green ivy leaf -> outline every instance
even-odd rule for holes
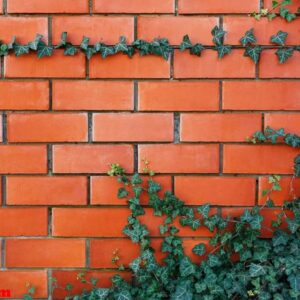
[[[89,47],[89,43],[90,39],[91,38],[87,37],[84,36],[80,45],[80,48],[85,51],[87,51],[88,47]]]
[[[70,44],[68,43],[65,48],[64,53],[64,55],[69,56],[74,56],[77,52],[76,46],[75,48],[72,44]]]
[[[38,45],[37,52],[37,54],[38,58],[42,58],[46,56],[51,56],[53,53],[53,47],[45,44],[45,43],[41,41]]]
[[[206,245],[202,243],[200,243],[193,247],[192,251],[197,255],[201,256],[205,254],[206,250]]]
[[[254,30],[253,28],[249,30],[248,29],[245,34],[240,40],[241,43],[244,47],[248,45],[248,44],[252,44],[257,42],[257,41],[254,35]]]
[[[193,294],[191,290],[191,282],[189,281],[181,281],[176,287],[175,293],[169,298],[172,300],[193,300]]]
[[[188,35],[185,35],[183,38],[183,40],[181,44],[180,45],[180,51],[183,51],[187,49],[191,49],[193,45],[192,44]]]
[[[118,197],[119,199],[126,198],[128,195],[128,191],[124,188],[119,188],[118,193]]]
[[[279,63],[281,64],[286,62],[288,58],[292,57],[293,53],[294,53],[294,49],[291,47],[286,47],[282,48],[276,50],[278,51],[275,52],[277,56]]]
[[[266,274],[266,271],[263,266],[259,264],[251,263],[250,265],[249,272],[251,277],[255,277],[262,276]]]
[[[119,53],[120,52],[124,53],[128,53],[128,47],[126,41],[126,37],[122,36],[121,36],[119,40],[119,43],[115,45],[114,50],[115,53]]]
[[[191,261],[189,257],[185,256],[185,257],[181,259],[180,264],[180,268],[179,266],[180,271],[180,275],[183,277],[187,277],[195,273],[195,266]]]
[[[223,29],[218,27],[219,26],[215,26],[211,32],[213,36],[213,43],[218,46],[223,44],[224,40],[224,37],[226,33]]]
[[[218,58],[222,58],[226,55],[230,53],[231,53],[232,49],[232,46],[228,45],[217,45],[215,48],[218,53]]]
[[[115,50],[114,47],[108,46],[103,46],[101,49],[101,55],[104,60],[107,56],[110,56],[114,54],[115,54]]]
[[[110,292],[110,289],[106,288],[98,288],[94,290],[94,295],[98,298],[96,299],[102,300],[107,299],[108,296]]]
[[[16,56],[18,57],[22,55],[27,54],[29,53],[29,49],[30,50],[28,45],[23,45],[16,43],[14,43],[13,49]]]
[[[197,43],[198,44],[193,45],[191,49],[190,48],[190,53],[193,55],[201,56],[202,51],[206,48],[201,44]]]
[[[208,218],[209,213],[210,209],[210,205],[208,204],[204,204],[206,205],[203,205],[197,208],[198,213],[201,214],[204,218]]]
[[[250,57],[255,64],[257,64],[259,62],[262,50],[262,47],[260,46],[247,46],[245,50],[244,55],[246,57]]]
[[[288,280],[290,284],[291,289],[297,292],[300,292],[300,273],[296,274],[292,274],[288,276]]]
[[[38,46],[41,41],[42,41],[43,35],[37,34],[35,40],[33,42],[29,42],[28,45],[30,49],[36,51],[38,50]]]
[[[271,36],[271,42],[281,46],[284,46],[286,41],[286,39],[288,35],[288,33],[287,32],[279,31],[278,32],[278,33],[274,35]]]

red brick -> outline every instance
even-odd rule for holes
[[[89,291],[93,288],[91,284],[86,283],[82,283],[78,278],[78,270],[71,271],[59,270],[52,270],[52,276],[57,279],[60,286],[64,287],[68,284],[73,284],[72,295],[80,295],[84,289]],[[128,271],[113,271],[105,270],[103,271],[89,271],[85,272],[85,277],[88,281],[92,278],[96,278],[99,280],[96,287],[100,287],[111,288],[111,280],[113,276],[118,274],[124,279],[129,282],[131,281],[132,273]],[[60,289],[54,289],[53,294],[53,299],[58,300],[64,300],[66,296],[70,296],[69,292],[62,288]]]
[[[40,145],[0,145],[0,173],[5,174],[33,173],[47,173],[47,155],[46,146]]]
[[[214,114],[203,113],[205,114],[181,114],[181,140],[194,142],[199,141],[212,142],[210,141],[233,142],[242,142],[256,131],[260,130],[261,128],[262,119],[260,114]]]
[[[8,13],[43,13],[47,14],[54,13],[89,13],[88,1],[84,0],[45,0],[41,1],[37,0],[26,0],[26,3],[22,0],[8,0],[7,7]]]
[[[65,268],[80,267],[85,267],[85,241],[80,239],[74,240],[76,239],[11,239],[6,241],[6,267],[20,267],[39,268],[50,267],[57,268],[61,267]]]
[[[88,135],[88,126],[87,115],[82,113],[55,113],[57,114],[49,113],[42,113],[38,114],[34,113],[16,113],[14,114],[8,114],[7,123],[7,134],[9,142],[72,142],[87,141]]]
[[[0,110],[46,110],[49,108],[49,86],[48,82],[44,81],[0,81]]]
[[[149,82],[140,82],[138,87],[139,97],[139,111],[151,111],[155,110],[162,111],[215,111],[219,109],[219,84],[217,81],[181,82],[177,81],[161,82]]]
[[[284,31],[288,33],[288,36],[285,43],[294,45],[300,43],[299,33],[300,19],[297,19],[291,23],[287,22],[281,18],[277,18],[270,22],[267,18],[263,18],[259,21],[255,20],[255,18],[232,16],[225,16],[223,26],[227,32],[225,40],[227,44],[236,44],[240,45],[239,39],[244,35],[246,31],[252,28],[259,44],[267,45],[272,44],[270,41],[271,36],[275,34],[279,31]]]
[[[269,114],[265,114],[265,127],[270,127],[274,129],[284,128],[286,133],[294,133],[300,135],[300,114],[289,113],[287,114],[282,113],[274,114],[276,113],[271,114],[267,113]]]
[[[118,263],[128,267],[129,263],[140,255],[140,246],[128,239],[100,239],[98,240],[92,240],[90,244],[91,266],[93,268],[117,268],[116,264],[112,263],[113,253],[115,251],[117,251],[117,255],[120,259]]]
[[[10,205],[83,205],[87,203],[87,180],[85,177],[71,176],[56,177],[56,176],[47,177],[37,176],[28,176],[24,177],[18,176],[7,176],[7,204]]]
[[[223,109],[230,110],[300,110],[300,95],[299,91],[300,87],[300,83],[296,81],[224,81],[223,86]]]
[[[175,45],[179,45],[182,41],[184,35],[188,34],[192,42],[196,43],[196,42],[208,45],[212,45],[212,37],[211,32],[212,28],[218,25],[218,18],[214,17],[207,17],[197,16],[193,17],[177,16],[144,16],[138,18],[138,38],[148,40],[152,40],[155,38],[167,38],[171,44]]]
[[[219,171],[219,149],[218,145],[170,145],[164,144],[158,145],[139,145],[139,158],[140,160],[139,171],[142,171],[144,167],[141,161],[143,159],[147,159],[150,163],[151,169],[158,173],[215,173]]]
[[[132,172],[133,168],[133,147],[130,145],[55,145],[53,149],[54,173],[107,173],[111,163],[120,163],[128,172]]]
[[[63,52],[60,50],[55,50],[52,57],[44,57],[40,60],[34,53],[24,56],[20,57],[16,57],[13,55],[7,56],[5,59],[5,68],[4,73],[6,78],[18,77],[22,78],[29,77],[72,77],[76,78],[85,77],[85,58],[83,54],[78,54],[75,56],[63,56]]]
[[[274,50],[267,50],[262,52],[261,59],[259,66],[259,74],[260,78],[300,78],[299,66],[300,52],[295,51],[292,57],[287,60],[284,64],[280,64]]]
[[[118,42],[120,36],[125,36],[128,40],[128,42],[132,42],[134,33],[134,17],[128,17],[90,16],[59,16],[57,17],[53,17],[52,25],[53,39],[53,43],[57,44],[60,42],[62,30],[68,32],[68,36],[69,40],[74,44],[78,45],[81,43],[83,36],[90,37],[90,43],[94,44],[98,42],[102,42],[108,44],[114,44]]]
[[[146,0],[142,1],[138,0],[94,0],[94,7],[93,11],[97,13],[173,13],[175,7],[174,0],[163,0],[165,1],[157,0]]]
[[[207,14],[214,13],[212,14],[231,13],[250,13],[254,11],[258,11],[260,2],[257,0],[248,1],[232,0],[227,1],[225,6],[223,0],[216,0],[212,2],[209,0],[179,0],[178,5],[178,9],[180,14],[188,14],[203,13]]]
[[[131,142],[138,141],[136,142],[149,141],[173,141],[173,114],[135,113],[102,113],[100,114],[94,114],[93,121],[93,141],[126,141]]]
[[[224,173],[243,173],[266,174],[289,174],[293,173],[293,163],[294,159],[298,153],[297,149],[293,149],[287,146],[261,145],[224,145]]]
[[[26,44],[30,41],[35,39],[37,33],[44,35],[44,40],[47,41],[48,37],[48,22],[46,17],[37,17],[33,18],[25,17],[12,17],[2,16],[0,19],[0,31],[1,41],[5,43],[11,42],[13,36],[17,36],[17,42]]]
[[[282,206],[286,200],[290,201],[300,196],[300,178],[284,177],[282,178],[281,178],[279,183],[281,188],[281,191],[272,191],[272,192],[269,196],[273,201],[276,206]],[[273,186],[269,182],[269,178],[267,177],[260,177],[259,180],[259,199],[258,201],[259,205],[264,205],[267,200],[268,196],[262,196],[263,189],[264,190],[269,189]]]
[[[28,290],[26,284],[30,282],[30,285],[35,287],[35,292],[32,298],[47,298],[48,295],[47,272],[46,270],[37,271],[33,270],[28,271],[18,270],[19,271],[11,270],[0,270],[0,290],[11,290],[11,298],[15,299],[18,298],[23,298],[24,294],[27,294]]]
[[[122,54],[118,54],[113,56],[103,59],[99,56],[94,55],[90,61],[90,77],[93,78],[169,78],[170,74],[170,61],[165,61],[162,57],[154,56],[147,56],[141,57],[138,55],[134,55],[131,59]]]
[[[228,55],[222,59],[218,59],[216,51],[212,50],[205,50],[200,58],[197,56],[193,56],[186,52],[181,52],[178,50],[175,51],[174,66],[174,77],[177,78],[253,78],[255,75],[255,64],[248,58],[244,58],[242,50],[234,50]],[[192,68],[189,66],[193,66]]]
[[[48,218],[47,213],[48,213],[46,208],[0,208],[0,236],[44,236],[48,234]]]
[[[60,237],[125,237],[122,231],[127,222],[127,218],[131,211],[127,208],[53,208],[53,236]],[[141,216],[140,221],[147,226],[151,236],[157,237],[161,236],[159,231],[159,227],[163,222],[165,218],[154,216],[152,209],[145,209],[145,215]],[[212,236],[211,232],[204,228],[194,231],[188,227],[182,228],[177,219],[174,223],[175,226],[181,227],[179,235],[184,237],[197,236]]]
[[[176,196],[183,200],[187,205],[199,205],[209,203],[213,205],[238,206],[251,206],[255,204],[256,182],[255,178],[239,177],[214,177],[202,176],[198,177],[184,176],[175,176],[175,192]],[[237,196],[236,191],[239,191]]]
[[[91,178],[91,204],[102,205],[126,205],[126,200],[117,198],[117,192],[120,187],[120,183],[114,177],[104,176],[95,176]],[[167,176],[155,176],[154,180],[160,184],[163,190],[159,193],[162,198],[165,191],[171,191],[171,177]],[[148,204],[149,200],[147,194],[142,194],[140,199],[142,204]],[[148,178],[146,176],[142,176],[143,181],[143,186],[145,189],[148,187],[147,182]]]
[[[82,81],[77,80],[75,81],[53,81],[53,109],[58,110],[133,110],[133,83],[120,81]]]
[[[299,5],[298,1],[291,1],[294,2],[290,5],[286,6],[291,12],[297,12],[298,10]],[[264,0],[264,7],[266,8],[270,8],[268,9],[272,8],[272,0]],[[275,9],[277,10],[273,10],[276,12],[278,12],[278,9]]]

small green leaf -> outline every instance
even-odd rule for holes
[[[277,49],[277,51],[275,52],[277,56],[279,63],[281,64],[286,62],[288,58],[292,57],[293,53],[294,53],[294,49],[291,47],[287,47],[283,48]]]
[[[247,57],[251,58],[254,63],[257,64],[259,62],[262,50],[262,47],[260,46],[247,46],[244,53],[244,56]]]
[[[119,188],[118,193],[118,198],[120,199],[124,198],[128,196],[128,191],[124,188]]]
[[[232,46],[228,45],[217,45],[215,48],[218,53],[218,58],[222,58],[226,55],[230,53],[231,53],[232,49]]]
[[[30,50],[28,45],[23,45],[16,43],[15,43],[13,47],[13,49],[15,53],[16,56],[18,57],[22,55],[27,54],[29,53],[29,49]]]
[[[43,37],[43,35],[37,34],[35,39],[34,41],[29,43],[28,45],[31,50],[37,51],[39,43],[40,43]]]
[[[45,44],[45,43],[41,41],[38,45],[37,52],[37,54],[38,58],[42,58],[46,56],[51,56],[53,53],[53,47]]]
[[[279,31],[278,32],[278,33],[274,35],[271,36],[271,42],[281,46],[284,46],[286,41],[286,39],[288,35],[288,33],[287,32]]]
[[[80,47],[81,49],[86,51],[88,48],[90,39],[91,38],[87,37],[84,36],[80,45]]]
[[[197,255],[201,256],[205,254],[206,250],[206,245],[202,243],[199,243],[201,244],[197,244],[192,250],[194,254],[195,253]]]
[[[218,46],[223,44],[224,40],[224,37],[226,33],[223,29],[218,27],[219,26],[215,26],[211,32],[213,36],[213,43]]]
[[[259,264],[257,264],[251,263],[250,265],[249,272],[251,277],[256,277],[261,276],[266,274],[266,272],[263,266]]]
[[[180,45],[180,51],[183,51],[187,49],[191,49],[193,45],[192,44],[188,35],[185,35],[183,38],[183,40],[181,44]]]
[[[257,43],[255,42],[257,41],[254,35],[254,30],[253,28],[247,31],[246,32],[244,36],[240,39],[241,44],[245,47],[246,46],[249,44]]]

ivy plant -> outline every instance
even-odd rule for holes
[[[273,209],[272,192],[280,189],[280,176],[274,175],[269,177],[269,181],[272,187],[262,193],[269,196],[265,205],[245,209],[240,216],[224,216],[208,204],[197,206],[188,206],[171,192],[167,190],[161,197],[161,185],[155,181],[154,173],[146,162],[145,170],[148,174],[146,186],[143,178],[137,173],[129,176],[119,164],[112,164],[108,174],[116,177],[121,186],[118,191],[118,196],[122,201],[126,200],[130,211],[127,224],[122,231],[133,243],[140,245],[140,254],[128,265],[133,277],[133,282],[128,282],[121,277],[124,266],[119,264],[118,252],[113,253],[113,258],[120,267],[120,275],[113,276],[111,287],[107,288],[98,287],[98,281],[94,278],[87,280],[83,275],[79,276],[81,282],[90,284],[92,290],[85,290],[79,295],[68,296],[67,299],[82,300],[110,299],[123,300],[137,299],[210,300],[254,299],[263,300],[271,299],[280,300],[300,298],[300,199],[296,198],[291,201],[286,201],[276,218],[269,227],[264,221],[262,210]],[[154,215],[161,217],[162,222],[159,228],[162,240],[161,251],[166,254],[162,262],[157,260],[148,228],[139,218],[146,213],[140,201],[142,194],[146,195],[148,199],[148,205],[152,210]],[[207,243],[202,242],[195,245],[192,251],[200,260],[196,263],[185,254],[183,241],[180,235],[180,227],[176,226],[175,220],[179,220],[181,226],[188,227],[195,231],[205,228],[213,234]],[[257,132],[250,138],[249,142],[256,143],[273,143],[283,142],[292,147],[300,148],[300,137],[294,134],[287,133],[282,129],[276,130],[268,128],[263,132]],[[296,156],[295,160],[294,177],[300,177],[300,156]],[[268,232],[270,238],[263,238],[262,230]],[[71,293],[73,287],[69,285],[64,288]],[[247,37],[244,42],[249,42]]]

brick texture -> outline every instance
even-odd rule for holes
[[[0,41],[8,44],[15,34],[18,43],[25,44],[34,39],[37,33],[42,34],[44,42],[56,45],[60,42],[62,32],[68,32],[68,40],[78,47],[84,35],[90,38],[90,45],[98,42],[113,45],[124,35],[130,44],[135,38],[151,41],[156,38],[168,38],[172,46],[179,46],[184,35],[188,34],[192,43],[200,43],[211,48],[202,52],[200,57],[176,49],[167,61],[157,56],[134,55],[131,59],[122,53],[102,59],[98,53],[89,60],[80,51],[74,56],[63,56],[63,50],[56,50],[53,56],[40,59],[33,53],[19,57],[12,54],[0,60],[0,288],[11,289],[13,299],[21,299],[26,292],[27,281],[36,287],[35,299],[51,299],[50,275],[57,279],[60,287],[70,283],[74,286],[72,294],[81,293],[87,286],[77,280],[77,274],[85,269],[87,278],[98,277],[100,286],[109,287],[112,275],[119,274],[128,281],[132,280],[130,272],[118,270],[112,262],[113,253],[117,248],[120,262],[127,266],[140,250],[121,232],[130,213],[125,199],[118,199],[117,194],[120,184],[107,174],[110,164],[119,163],[130,175],[137,170],[143,178],[143,188],[148,188],[143,159],[148,160],[157,180],[163,186],[158,196],[163,197],[165,191],[172,191],[189,205],[196,206],[208,203],[213,204],[212,212],[220,212],[224,215],[239,216],[245,207],[265,204],[268,196],[262,196],[262,191],[270,187],[268,175],[280,174],[282,190],[271,193],[276,208],[264,209],[265,225],[269,226],[284,202],[300,196],[300,180],[293,177],[293,161],[299,151],[282,144],[250,144],[247,140],[254,132],[270,126],[300,135],[300,52],[295,51],[285,64],[279,64],[269,37],[280,30],[288,32],[287,45],[300,45],[299,18],[289,23],[278,17],[271,22],[264,18],[258,21],[248,15],[260,9],[261,4],[270,9],[272,0],[34,0],[0,0]],[[244,57],[244,50],[234,46],[231,54],[219,59],[213,47],[211,29],[220,24],[226,32],[225,44],[240,45],[239,39],[252,27],[259,43],[271,48],[263,51],[259,64],[255,66],[249,57]],[[144,192],[140,199],[147,213],[139,219],[148,226],[158,261],[162,261],[166,254],[159,251],[162,239],[158,229],[164,219],[153,215],[149,207],[149,198]],[[174,225],[179,226],[185,251],[195,263],[204,259],[192,253],[193,246],[200,242],[208,243],[208,238],[214,234],[202,227],[195,231],[180,225],[177,219]],[[63,289],[55,289],[52,299],[62,299],[70,294]],[[269,237],[270,233],[263,229],[263,237]],[[298,4],[291,7],[296,13]]]

